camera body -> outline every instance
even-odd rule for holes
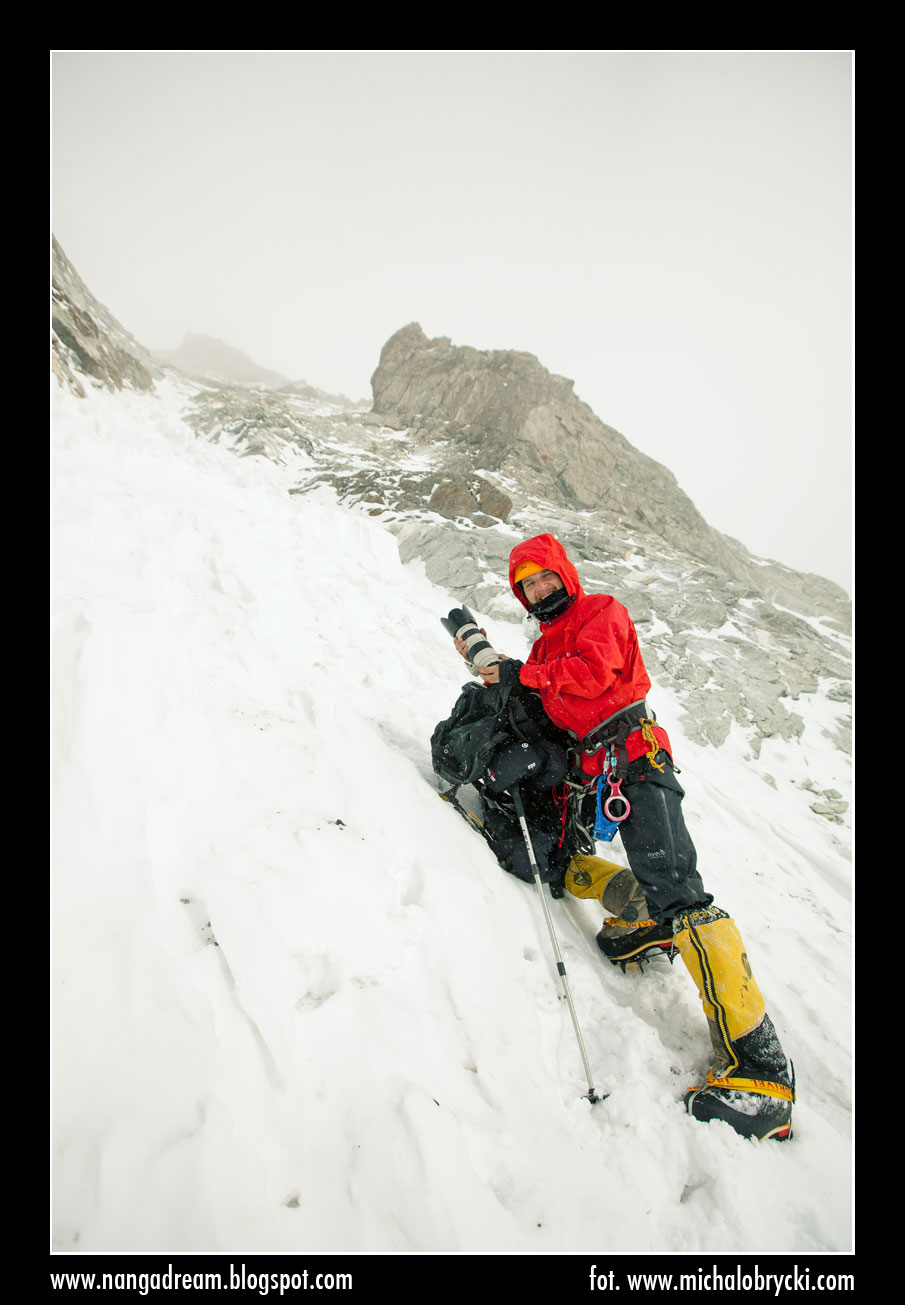
[[[477,669],[495,664],[501,660],[499,655],[491,646],[478,626],[473,615],[467,607],[450,610],[447,617],[441,618],[441,622],[451,637],[463,639],[466,645],[470,664]]]

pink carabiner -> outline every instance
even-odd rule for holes
[[[603,812],[607,819],[613,823],[618,824],[625,820],[629,815],[631,808],[627,798],[621,792],[621,780],[608,779],[610,790],[610,795],[603,803]],[[610,809],[610,805],[616,799],[624,805],[624,812],[620,815],[614,815]]]

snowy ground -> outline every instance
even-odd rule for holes
[[[602,912],[574,898],[550,903],[597,1087],[608,1099],[592,1106],[535,890],[501,873],[484,843],[437,796],[428,740],[467,677],[439,620],[454,603],[414,566],[401,565],[393,538],[369,517],[286,491],[287,469],[195,439],[179,417],[179,394],[74,397],[54,389],[53,1249],[59,1252],[826,1252],[852,1248],[850,829],[812,814],[804,778],[849,797],[848,765],[821,732],[835,720],[825,699],[795,705],[811,715],[800,743],[765,745],[757,762],[740,735],[718,749],[696,747],[677,730],[678,705],[656,686],[650,701],[673,738],[706,885],[739,922],[758,981],[798,1077],[794,1142],[758,1145],[685,1116],[680,1097],[709,1064],[707,1029],[691,981],[679,962],[625,975],[603,963],[593,940]],[[494,643],[524,656],[521,627],[486,622]],[[618,839],[605,854],[624,860]]]

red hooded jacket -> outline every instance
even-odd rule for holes
[[[549,534],[541,534],[516,545],[509,558],[509,581],[514,594],[527,610],[528,604],[520,585],[514,582],[514,574],[520,564],[532,561],[543,569],[556,572],[573,600],[563,613],[541,626],[541,632],[520,672],[520,682],[539,692],[546,713],[557,726],[573,731],[580,739],[623,708],[646,697],[651,685],[639,648],[636,631],[626,608],[609,594],[585,595],[576,570],[559,541]],[[639,730],[630,736],[626,746],[630,761],[650,750],[651,744],[643,739]],[[605,757],[604,751],[582,759],[582,768],[589,776],[601,773]],[[653,729],[659,745],[671,753],[668,736],[657,726]]]

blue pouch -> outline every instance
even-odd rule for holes
[[[619,822],[611,820],[603,813],[603,788],[606,783],[608,788],[608,781],[606,775],[601,775],[598,779],[597,785],[596,814],[594,833],[595,840],[609,842],[613,839],[619,827]]]

